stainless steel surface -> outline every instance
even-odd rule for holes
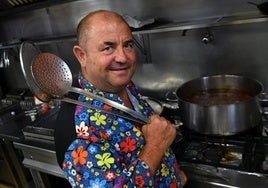
[[[64,177],[63,171],[62,171],[57,162],[56,156],[56,152],[55,151],[36,146],[32,146],[32,145],[15,142],[14,143],[15,148],[22,150],[24,157],[24,159],[22,163],[28,168],[34,169],[45,173],[52,174],[59,177]]]
[[[173,148],[178,160],[180,163],[180,168],[184,170],[188,178],[188,182],[185,188],[202,188],[213,187],[218,188],[222,187],[229,188],[240,188],[261,187],[259,188],[267,187],[268,183],[268,170],[267,166],[268,156],[268,136],[261,133],[267,124],[268,120],[268,116],[263,114],[262,115],[262,120],[257,126],[245,132],[231,136],[213,136],[200,134],[193,131],[185,130],[185,134],[184,141],[180,143]]]
[[[181,22],[168,24],[161,26],[156,27],[152,27],[152,28],[139,31],[134,31],[133,34],[146,34],[159,33],[166,32],[179,31],[196,29],[212,27],[224,26],[235,25],[243,24],[258,23],[266,22],[268,21],[268,17],[267,16],[259,15],[254,15],[256,14],[251,15],[245,14],[247,15],[236,15],[225,17],[214,17],[202,20],[192,20],[187,22],[189,23]]]
[[[267,31],[268,27],[267,22],[261,22],[268,18],[261,14],[257,8],[242,0],[230,1],[221,0],[216,2],[212,0],[202,0],[195,3],[184,0],[180,1],[174,0],[145,1],[141,0],[126,3],[120,0],[116,0],[112,2],[105,0],[84,0],[80,1],[70,1],[56,5],[46,4],[48,6],[38,7],[17,13],[15,11],[3,17],[0,23],[1,27],[0,36],[0,48],[16,49],[26,39],[32,40],[43,51],[54,53],[65,59],[74,74],[80,69],[79,65],[72,51],[72,47],[75,43],[76,26],[81,17],[92,10],[103,9],[113,10],[122,15],[128,15],[142,21],[151,18],[155,19],[156,23],[151,26],[134,31],[134,38],[142,39],[142,32],[153,32],[147,34],[150,45],[145,55],[137,48],[138,62],[138,67],[133,79],[144,95],[155,97],[163,100],[166,92],[174,89],[188,80],[205,75],[224,74],[239,74],[256,78],[262,82],[266,88],[268,84],[266,64],[268,57],[266,50],[268,45],[265,39],[268,35]],[[10,59],[10,67],[1,72],[1,78],[7,84],[7,88],[14,87],[28,87],[19,69],[16,59]],[[214,40],[205,46],[202,40],[208,26],[214,35]],[[157,32],[166,28],[175,30]],[[150,54],[150,62],[147,54]],[[262,1],[257,0],[256,4]],[[16,71],[16,77],[13,76]]]
[[[53,25],[65,17],[61,15],[58,18],[58,14],[62,14],[67,15],[69,24],[64,26],[68,31],[74,31],[75,27],[75,22],[88,12],[99,9],[108,9],[113,10],[123,15],[128,15],[142,21],[148,18],[153,18],[173,23],[179,23],[175,25],[179,27],[182,25],[182,28],[177,28],[176,31],[186,29],[194,29],[202,27],[210,27],[215,25],[213,24],[226,24],[225,19],[231,20],[230,23],[235,23],[232,21],[238,20],[238,24],[243,22],[243,16],[249,14],[256,18],[256,16],[261,18],[262,14],[260,14],[256,7],[249,5],[244,0],[239,0],[232,2],[221,1],[217,3],[211,0],[203,0],[194,4],[187,1],[168,0],[168,2],[161,0],[156,2],[151,0],[146,1],[138,0],[135,2],[126,2],[119,0],[114,1],[112,4],[106,0],[93,1],[89,0],[85,0],[81,1],[58,1],[52,4],[53,1],[44,1],[43,5],[21,12],[25,14],[35,12],[39,12],[44,19],[47,19],[47,14],[49,13],[51,17],[56,18],[56,20],[49,20]],[[149,29],[148,33],[175,31],[172,27],[168,27],[159,28],[164,30],[162,31],[155,29]],[[56,35],[60,34],[67,35],[64,32],[64,28],[57,27],[54,31],[45,30],[45,32],[55,32]],[[10,15],[9,13],[8,17],[12,17],[21,16],[16,14]],[[195,21],[200,20],[204,20],[195,25]],[[237,14],[242,16],[236,20],[232,18],[237,18]],[[183,27],[187,21],[188,22],[187,27]],[[210,22],[207,18],[213,18]],[[245,23],[249,23],[252,21],[248,21]],[[146,32],[146,30],[140,33]],[[70,34],[74,36],[74,33]]]
[[[133,35],[141,35],[159,33],[179,31],[183,31],[195,29],[200,29],[204,28],[224,26],[235,25],[246,24],[257,23],[268,22],[268,17],[254,13],[246,13],[246,14],[217,17],[215,17],[207,18],[199,20],[200,19],[194,20],[190,20],[186,22],[185,21],[181,22],[176,22],[167,24],[163,24],[160,26],[152,26],[149,28],[143,30],[133,31]],[[60,43],[68,41],[73,41],[77,40],[75,35],[70,35],[68,36],[62,36],[49,38],[45,38],[35,39],[34,43],[37,45],[51,44],[56,43]],[[0,49],[4,49],[16,47],[20,45],[22,43],[19,41],[15,42],[11,42],[3,45],[1,46],[0,44]],[[147,55],[151,55],[147,51]],[[147,57],[151,60],[151,56]],[[150,62],[152,61],[147,61]]]
[[[28,11],[40,8],[43,8],[48,6],[57,5],[62,3],[66,3],[73,0],[59,0],[55,1],[51,0],[1,0],[0,3],[0,15],[3,16],[4,16],[16,13]]]
[[[33,60],[32,65],[32,73],[35,80],[39,87],[48,93],[54,96],[61,97],[65,94],[69,92],[73,92],[79,94],[85,95],[93,98],[109,105],[126,113],[135,118],[141,120],[144,124],[149,122],[148,118],[142,115],[142,114],[116,102],[97,95],[89,91],[86,91],[80,88],[72,87],[72,74],[68,66],[62,59],[55,55],[50,53],[42,53],[37,55],[35,59]],[[71,101],[65,98],[66,102],[70,102]],[[95,106],[90,106],[93,107]]]
[[[146,97],[146,95],[144,98],[150,105],[153,109],[155,113],[160,115],[163,111],[163,107],[164,107],[160,101],[156,99],[150,97]]]
[[[188,177],[188,181],[187,188],[215,188],[250,188],[255,187],[262,188],[266,188],[268,184],[268,176],[260,173],[253,173],[244,171],[240,171],[232,169],[217,167],[206,165],[190,163],[181,163],[181,167],[185,172]]]
[[[5,49],[0,51],[1,52],[0,56],[1,56],[0,64],[0,68],[8,68],[10,65],[10,61],[8,55],[8,49]]]
[[[30,170],[32,176],[35,184],[38,188],[45,188],[50,187],[45,177],[47,176],[42,176],[41,173],[49,174],[55,176],[63,178],[65,178],[65,177],[62,170],[58,164],[57,162],[56,153],[55,151],[49,149],[45,149],[41,147],[29,145],[30,144],[26,144],[14,142],[14,144],[15,148],[19,149],[23,152],[24,158],[22,162],[23,165]]]
[[[0,4],[0,9],[1,11],[15,7],[24,6],[28,4],[31,4],[39,1],[39,2],[43,0],[22,0],[24,1],[16,0],[2,0]]]
[[[241,76],[235,75],[216,75],[214,76],[210,76],[198,78],[187,82],[178,88],[176,92],[179,100],[179,104],[181,112],[182,121],[186,127],[199,133],[213,135],[232,135],[247,130],[256,126],[260,123],[261,117],[261,110],[259,105],[257,96],[262,92],[263,88],[262,84],[256,80]],[[213,89],[217,89],[218,88],[231,88],[241,90],[248,93],[252,96],[249,100],[245,101],[241,101],[237,103],[218,105],[217,104],[209,105],[198,104],[188,100],[187,101],[187,97],[198,91]]]
[[[68,66],[62,59],[55,55],[51,53],[39,53],[33,60],[31,66],[31,70],[33,78],[39,87],[41,88],[49,94],[53,96],[62,96],[67,93],[68,93],[70,89],[72,86],[73,79],[72,74]]]
[[[20,60],[21,69],[22,69],[24,77],[28,86],[36,97],[42,101],[46,102],[50,100],[48,95],[45,94],[37,85],[33,78],[31,70],[31,65],[33,60],[37,55],[41,53],[40,49],[36,46],[35,46],[33,42],[28,41],[24,41],[20,46],[20,50],[19,54]]]

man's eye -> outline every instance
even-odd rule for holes
[[[111,51],[112,49],[112,47],[110,46],[105,47],[103,50],[106,51]]]
[[[134,47],[134,43],[132,42],[130,42],[126,44],[125,47],[128,48],[133,48]]]
[[[114,50],[113,46],[108,46],[104,47],[102,51],[106,54],[110,54],[114,52]]]

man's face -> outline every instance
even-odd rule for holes
[[[112,92],[117,92],[124,88],[129,82],[131,78],[134,73],[136,66],[136,59],[134,45],[130,29],[128,27],[125,23],[121,22],[114,22],[100,21],[96,24],[96,20],[94,25],[91,28],[89,36],[86,43],[86,75],[84,75],[93,85],[99,89]]]

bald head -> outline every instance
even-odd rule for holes
[[[77,29],[77,37],[78,45],[81,46],[85,51],[85,48],[87,41],[88,38],[94,37],[95,36],[91,36],[91,32],[94,27],[96,27],[102,23],[110,23],[114,22],[126,24],[127,28],[128,26],[127,22],[123,19],[123,17],[116,13],[111,11],[105,10],[99,10],[90,13],[83,18],[79,23]]]

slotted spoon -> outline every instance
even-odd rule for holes
[[[32,62],[31,70],[34,79],[37,84],[42,90],[55,97],[61,98],[69,92],[71,92],[84,95],[100,101],[109,105],[128,114],[136,119],[136,121],[139,120],[143,123],[148,123],[149,119],[141,114],[116,102],[100,96],[88,91],[76,87],[72,87],[72,74],[68,66],[62,59],[55,55],[50,53],[41,53],[36,56]],[[116,115],[121,115],[120,113]],[[78,102],[80,101],[75,101]]]
[[[33,60],[37,55],[41,53],[40,49],[31,41],[24,41],[20,46],[20,50],[19,54],[20,58],[20,63],[23,74],[27,84],[30,89],[35,96],[40,100],[44,102],[47,102],[51,100],[49,95],[48,95],[42,90],[38,87],[33,77],[32,78],[31,65]]]

